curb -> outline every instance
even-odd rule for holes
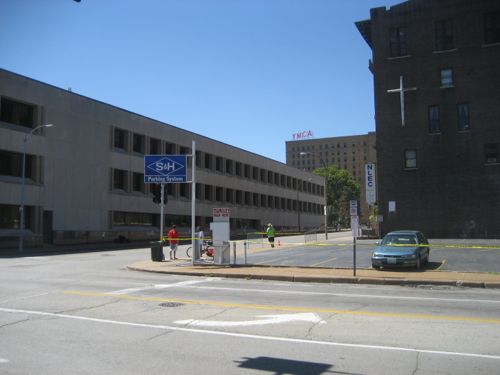
[[[180,270],[173,270],[141,268],[128,265],[127,268],[134,271],[159,273],[188,276],[217,277],[225,278],[282,281],[289,282],[335,283],[361,284],[376,285],[389,285],[410,286],[429,285],[459,287],[474,288],[500,289],[500,282],[471,281],[455,280],[407,279],[367,277],[345,276],[316,276],[310,275],[306,276],[286,275],[269,275],[242,273],[210,272],[210,270],[195,270],[192,272],[187,272]]]

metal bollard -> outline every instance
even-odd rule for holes
[[[244,242],[244,263],[246,266],[247,262],[247,242]]]
[[[236,242],[233,242],[233,264],[236,265]]]

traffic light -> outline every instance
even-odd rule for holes
[[[153,202],[157,204],[160,204],[161,202],[161,185],[159,184],[152,184],[151,186],[151,190],[153,194]]]
[[[152,184],[151,187],[151,191],[153,194],[153,202],[157,204],[161,204],[161,184]],[[164,188],[164,200],[163,204],[166,205],[168,202],[167,190],[168,189]]]

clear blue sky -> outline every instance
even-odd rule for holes
[[[292,139],[292,133],[312,129],[315,138],[362,134],[375,130],[372,76],[367,67],[371,52],[353,22],[369,18],[369,8],[398,4],[403,1],[384,0],[83,0],[79,3],[71,0],[0,0],[0,67],[75,92],[280,161],[285,162],[285,141]]]

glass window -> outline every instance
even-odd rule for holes
[[[212,169],[212,159],[213,159],[211,154],[206,153],[204,156],[204,167],[207,169]]]
[[[22,177],[22,154],[3,150],[0,150],[0,175],[10,176],[17,177]],[[36,160],[36,157],[31,155],[25,154],[25,178],[34,179],[35,175],[34,171],[36,170],[34,164]]]
[[[154,220],[153,214],[145,213],[126,212],[115,211],[113,214],[113,224],[118,226],[122,225],[131,226],[153,226],[153,218]]]
[[[496,164],[500,162],[499,159],[499,144],[497,143],[488,143],[484,145],[484,149],[485,163],[488,164]]]
[[[444,87],[449,86],[453,86],[453,73],[452,69],[446,68],[448,69],[441,69],[440,74],[441,86]]]
[[[405,168],[409,169],[416,168],[417,168],[417,151],[413,149],[411,149],[405,151]]]
[[[223,165],[222,167],[223,162],[222,158],[217,156],[216,159],[216,171],[221,172],[223,171]]]
[[[495,12],[493,13],[485,14],[484,18],[484,22],[485,42],[487,44],[500,43],[500,12]]]
[[[429,119],[429,132],[432,133],[440,133],[440,115],[439,106],[429,106],[428,121]]]
[[[216,187],[216,201],[221,202],[222,202],[223,188],[221,187]]]
[[[133,152],[144,154],[145,142],[145,138],[143,135],[137,134],[133,134]]]
[[[435,23],[435,45],[436,51],[442,51],[454,49],[453,23],[451,19],[446,20],[440,20]]]
[[[166,151],[165,149],[166,154],[172,155],[176,153],[176,145],[171,143],[168,143],[168,141],[165,145],[166,149]]]
[[[205,200],[210,201],[214,200],[213,199],[213,189],[211,185],[205,185],[205,190],[204,197],[205,195]]]
[[[404,56],[408,55],[407,46],[407,32],[406,27],[394,27],[389,30],[390,36],[390,56],[393,57]]]
[[[0,204],[0,229],[19,229],[20,216],[19,213],[19,205],[12,205]],[[24,219],[25,225],[23,226],[27,229],[31,229],[31,220],[32,206],[24,206]]]
[[[233,174],[233,161],[228,159],[226,161],[226,173],[229,174]]]
[[[128,138],[127,135],[127,131],[118,128],[114,128],[114,142],[113,144],[115,148],[127,151],[127,142]]]
[[[134,172],[133,174],[132,181],[132,191],[136,192],[140,192],[144,193],[145,189],[144,180],[144,174],[142,173],[138,173]]]
[[[469,107],[468,103],[460,103],[457,105],[458,125],[458,130],[461,131],[466,131],[470,129],[469,116]]]
[[[127,171],[118,169],[114,169],[113,172],[113,189],[126,190],[127,190]]]
[[[35,121],[36,107],[32,105],[27,104],[12,100],[2,97],[0,104],[0,121],[6,122],[12,124],[19,125],[24,127],[33,128],[35,127]]]
[[[157,139],[151,138],[150,140],[150,144],[149,153],[153,155],[157,155],[161,154],[161,141]]]

